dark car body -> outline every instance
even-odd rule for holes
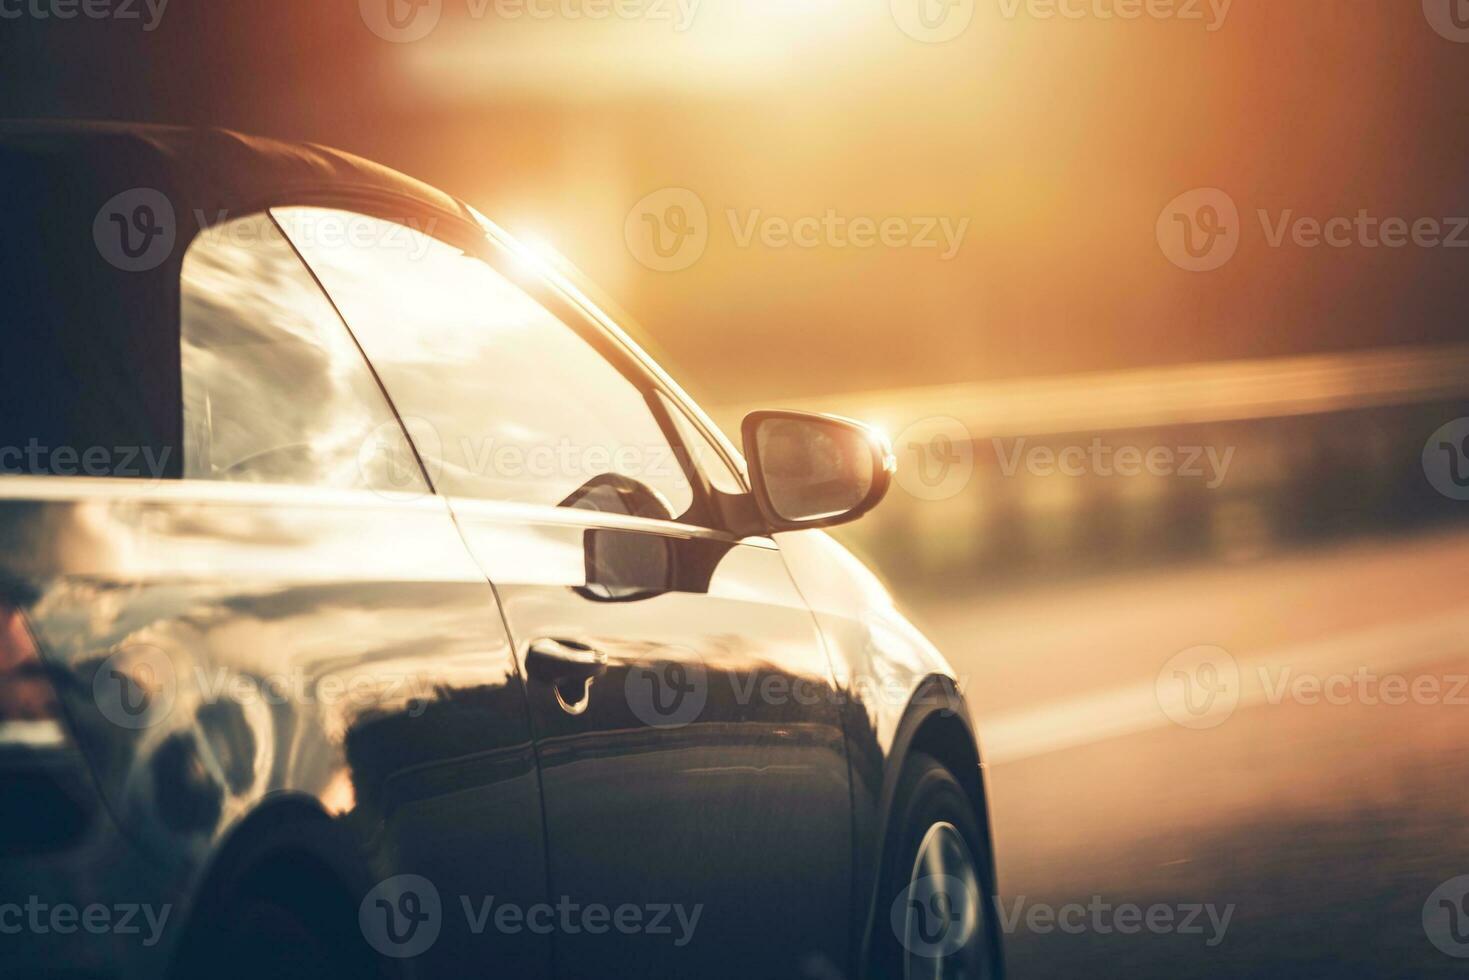
[[[55,726],[33,709],[0,716],[0,973],[159,977],[172,968],[219,883],[246,877],[253,866],[307,864],[338,881],[364,915],[402,913],[406,929],[423,905],[401,902],[403,875],[432,883],[438,934],[410,955],[387,954],[409,976],[861,976],[872,928],[884,928],[891,897],[876,894],[892,794],[904,759],[917,749],[942,760],[985,814],[980,757],[956,677],[876,579],[821,530],[763,534],[729,530],[748,488],[743,459],[683,393],[570,280],[539,264],[456,199],[393,172],[332,150],[271,142],[223,131],[105,125],[0,125],[0,167],[9,219],[1,276],[5,298],[5,414],[0,439],[0,686],[40,683],[50,690]],[[194,318],[223,323],[240,299],[210,289],[266,273],[237,260],[267,237],[283,256],[289,208],[368,218],[425,236],[497,271],[614,367],[652,406],[691,503],[661,517],[628,502],[643,490],[626,480],[595,478],[559,506],[454,493],[407,418],[419,413],[402,395],[434,354],[379,355],[357,320],[374,304],[342,295],[299,234],[290,239],[413,443],[399,486],[313,485],[295,475],[327,442],[199,475],[181,356]],[[249,371],[215,362],[234,348],[206,344],[182,356],[209,376],[210,411],[228,396],[285,426],[312,404],[335,405],[309,375],[286,388],[242,392]],[[495,911],[601,905],[638,927],[602,929],[506,925]],[[598,656],[596,680],[577,690],[536,667]],[[218,242],[220,257],[189,268],[196,243]],[[702,468],[719,465],[740,485],[721,490]],[[216,449],[235,436],[209,414]],[[597,391],[559,390],[555,398],[596,400]]]

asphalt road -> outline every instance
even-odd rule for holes
[[[986,757],[1008,959],[1015,980],[1069,977],[1428,977],[1469,975],[1469,944],[1469,878],[1469,827],[1469,533],[1374,541],[1284,558],[1160,573],[918,607],[914,617],[950,657],[964,679]]]

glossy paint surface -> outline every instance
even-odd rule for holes
[[[887,905],[897,896],[878,894],[879,863],[885,846],[896,781],[913,738],[928,724],[941,726],[943,744],[960,749],[957,759],[973,752],[975,769],[957,776],[973,778],[974,805],[985,823],[982,774],[963,694],[951,667],[929,640],[904,617],[879,579],[861,562],[823,531],[803,531],[776,535],[783,559],[814,615],[831,658],[840,695],[851,763],[854,834],[854,960],[862,963],[869,929],[879,928]]]
[[[536,902],[544,890],[539,798],[523,691],[491,590],[468,556],[440,499],[396,503],[365,493],[318,493],[186,483],[117,487],[110,481],[7,480],[0,488],[0,539],[6,543],[3,573],[33,590],[30,623],[59,677],[62,698],[110,811],[162,877],[186,894],[239,825],[277,799],[304,797],[351,832],[374,879],[410,872],[433,880],[447,906],[463,894]],[[494,963],[539,976],[549,958],[545,937],[457,934],[450,917],[423,965],[452,972]]]
[[[697,928],[682,946],[679,934],[558,935],[556,957],[559,976],[592,976],[613,962],[630,975],[788,976],[815,962],[842,969],[850,937],[850,790],[841,714],[827,658],[813,620],[770,541],[735,542],[720,534],[672,524],[565,509],[515,509],[458,500],[452,504],[476,556],[497,588],[519,655],[546,638],[605,653],[608,668],[585,689],[575,683],[559,697],[554,680],[530,679],[528,693],[541,768],[553,892],[610,906],[671,904],[701,910]]]
[[[714,532],[593,512],[453,502],[463,539],[444,500],[198,484],[15,478],[0,485],[0,571],[34,595],[27,611],[108,810],[150,870],[146,881],[119,863],[92,865],[90,887],[100,894],[168,896],[182,907],[237,828],[284,798],[308,800],[359,843],[372,880],[417,873],[433,880],[446,907],[444,935],[415,965],[426,975],[454,975],[483,963],[516,964],[516,975],[590,976],[608,962],[721,975],[778,975],[814,962],[845,969],[857,955],[870,901],[892,753],[924,679],[947,673],[940,657],[894,610],[874,578],[822,533],[733,542]],[[528,906],[549,899],[702,908],[691,942],[676,947],[669,936],[458,933],[452,903],[489,895]],[[552,682],[522,679],[529,644],[544,637],[587,645],[608,657],[579,714],[568,713]]]

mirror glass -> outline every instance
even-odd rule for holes
[[[816,520],[846,513],[862,504],[872,490],[875,478],[876,457],[865,431],[830,419],[771,417],[762,420],[754,432],[761,473],[771,507],[784,520],[796,522]]]

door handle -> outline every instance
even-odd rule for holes
[[[532,679],[550,684],[560,707],[569,714],[576,715],[583,713],[589,705],[593,681],[606,672],[608,661],[606,654],[578,641],[544,637],[530,642],[526,657],[526,670]]]
[[[580,642],[546,637],[531,642],[526,659],[527,670],[534,679],[554,683],[582,680],[599,676],[605,672],[608,660],[604,653]]]

